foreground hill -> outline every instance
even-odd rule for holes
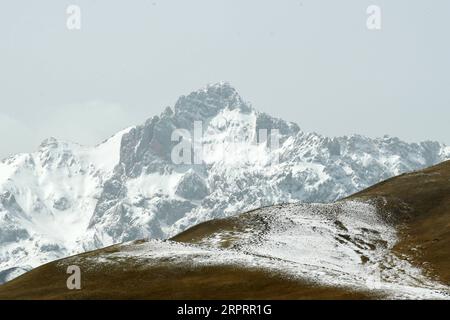
[[[369,200],[375,199],[379,209],[390,224],[395,226],[398,231],[399,239],[393,249],[398,255],[406,257],[416,265],[422,267],[431,274],[437,276],[445,285],[450,285],[450,160],[439,165],[424,170],[402,175],[388,180],[354,195],[348,199]]]
[[[334,299],[382,298],[449,299],[450,223],[450,161],[434,167],[393,178],[334,204],[294,204],[266,207],[229,218],[209,221],[191,228],[167,241],[151,240],[125,243],[67,258],[41,266],[0,287],[0,298],[28,299],[133,298],[165,299],[272,298],[303,299],[307,298]],[[82,271],[82,290],[68,290],[66,286],[68,265],[78,265]]]

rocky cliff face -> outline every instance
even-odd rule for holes
[[[15,268],[28,269],[47,261],[80,251],[97,248],[119,242],[141,238],[166,238],[197,223],[210,219],[227,216],[268,205],[290,202],[329,202],[353,193],[392,176],[433,165],[450,157],[450,148],[436,142],[409,143],[390,137],[371,139],[360,136],[329,138],[313,133],[305,133],[296,124],[274,118],[258,111],[240,97],[234,88],[221,82],[181,97],[173,108],[168,108],[160,115],[147,120],[144,124],[123,131],[96,147],[84,147],[51,139],[45,141],[36,153],[18,155],[4,160],[0,165],[0,271]],[[182,144],[187,144],[181,155],[173,152]],[[174,161],[174,154],[191,163]]]

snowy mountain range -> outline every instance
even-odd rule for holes
[[[10,280],[23,272],[46,262],[77,253],[107,246],[115,243],[144,238],[165,239],[202,221],[229,216],[268,205],[297,202],[329,202],[342,198],[395,175],[427,167],[450,158],[450,148],[437,142],[407,143],[392,137],[372,139],[357,135],[346,137],[328,138],[315,133],[305,133],[296,124],[272,117],[255,109],[241,98],[235,89],[226,83],[218,83],[181,97],[173,108],[166,108],[162,114],[148,119],[144,124],[123,130],[97,146],[88,147],[51,138],[44,141],[35,153],[15,155],[0,162],[0,283]],[[202,162],[194,164],[176,164],[173,160],[173,150],[180,142],[173,139],[173,131],[184,129],[186,142],[193,138],[194,123],[201,121],[202,127],[201,143],[203,147]],[[261,140],[258,132],[278,130],[280,143],[274,148],[270,139]]]

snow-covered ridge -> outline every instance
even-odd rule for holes
[[[180,98],[173,108],[166,108],[161,115],[150,118],[143,124],[123,131],[95,147],[86,147],[53,139],[47,139],[35,153],[22,154],[3,160],[0,164],[0,271],[18,267],[26,269],[66,255],[139,238],[166,238],[202,221],[222,217],[273,204],[297,202],[330,202],[356,192],[387,178],[438,163],[450,157],[450,148],[436,142],[408,143],[392,137],[373,139],[361,136],[329,138],[313,133],[305,133],[296,124],[271,117],[258,111],[240,97],[236,90],[226,83],[211,85]],[[202,143],[205,155],[202,163],[191,165],[172,163],[171,152],[176,143],[170,139],[174,129],[185,129],[192,133],[195,120],[203,123]],[[276,149],[269,148],[269,144],[254,144],[259,129],[279,130],[280,142]],[[225,160],[218,151],[230,155]],[[278,163],[271,162],[276,155]]]

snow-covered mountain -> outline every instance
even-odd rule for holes
[[[168,108],[159,116],[152,117],[143,124],[120,132],[96,147],[86,147],[53,139],[45,140],[36,152],[9,157],[0,163],[0,281],[6,281],[26,270],[48,261],[79,252],[139,238],[166,238],[202,221],[227,216],[268,205],[290,202],[329,202],[351,194],[392,176],[429,166],[450,158],[450,147],[435,142],[409,143],[390,137],[371,139],[361,136],[330,138],[313,133],[305,133],[296,124],[274,118],[258,111],[240,97],[234,88],[225,83],[218,83],[181,97],[172,109]],[[194,146],[201,143],[203,150],[201,161],[195,164],[176,164],[173,160],[173,149],[180,145],[180,141],[172,138],[174,130],[183,132],[184,142],[192,142],[194,127],[201,120],[202,134]],[[279,143],[273,143],[275,129],[279,134]],[[268,132],[268,139],[264,138],[263,132]]]
[[[43,263],[78,251],[81,236],[87,228],[89,220],[103,189],[103,185],[111,176],[115,166],[119,162],[120,140],[126,130],[119,133],[95,147],[85,147],[72,143],[62,142],[52,138],[45,140],[36,152],[29,154],[20,154],[6,159],[0,163],[0,279],[8,280],[12,277]]]

